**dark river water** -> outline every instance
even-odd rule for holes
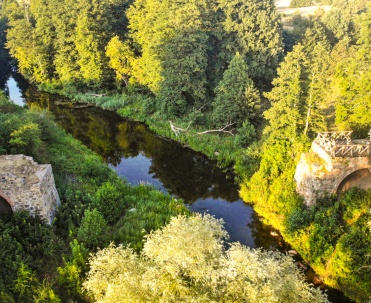
[[[149,131],[144,124],[127,120],[112,112],[81,104],[77,105],[67,101],[61,97],[30,90],[25,94],[26,104],[30,107],[36,107],[46,108],[53,113],[58,124],[77,139],[96,152],[123,178],[133,185],[141,183],[148,183],[162,191],[183,199],[191,211],[203,213],[208,213],[225,221],[225,226],[230,235],[230,241],[238,241],[250,247],[263,247],[267,249],[275,249],[285,250],[289,247],[283,242],[281,237],[271,236],[271,228],[263,224],[251,207],[243,202],[238,196],[238,188],[234,183],[233,176],[227,174],[217,167],[216,162],[210,160],[203,155],[183,147],[178,143],[159,136]]]
[[[160,137],[149,131],[144,124],[127,120],[114,113],[91,106],[81,104],[77,105],[61,97],[43,93],[30,89],[25,90],[25,85],[9,76],[2,88],[16,104],[48,109],[54,114],[58,124],[74,137],[99,154],[110,167],[131,184],[148,183],[166,193],[183,199],[191,211],[202,213],[208,213],[225,221],[225,226],[230,235],[230,241],[237,241],[252,248],[259,247],[266,249],[277,249],[283,252],[291,249],[280,236],[272,236],[273,229],[263,223],[253,209],[239,198],[238,188],[234,183],[233,176],[227,174],[217,167],[216,163],[203,155],[184,147],[173,141]],[[328,292],[331,302],[351,302],[339,292],[331,289]]]

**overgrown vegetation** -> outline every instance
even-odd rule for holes
[[[125,302],[129,297],[131,301],[139,302],[242,302],[329,302],[323,293],[303,281],[303,275],[293,262],[291,257],[278,252],[257,250],[250,249],[237,243],[232,244],[226,251],[224,239],[228,236],[220,221],[208,215],[204,216],[198,215],[190,217],[179,216],[173,218],[168,225],[161,229],[147,235],[143,250],[139,256],[131,248],[110,246],[105,249],[98,251],[96,255],[90,258],[90,270],[84,287],[97,302]]]
[[[32,156],[40,163],[51,163],[52,165],[57,187],[62,203],[52,226],[47,226],[38,219],[30,217],[25,213],[18,213],[13,216],[6,216],[0,220],[1,232],[0,244],[2,253],[0,261],[2,268],[0,279],[0,291],[3,298],[7,298],[8,302],[30,302],[34,300],[45,300],[42,302],[58,302],[71,299],[82,301],[83,295],[79,286],[87,269],[86,263],[88,255],[99,247],[105,247],[112,241],[129,245],[139,251],[143,245],[143,231],[149,232],[162,226],[174,215],[187,213],[182,201],[173,199],[146,185],[131,187],[120,179],[112,170],[107,167],[99,157],[56,126],[47,111],[28,111],[11,103],[1,93],[0,98],[0,153],[24,153]],[[67,249],[70,242],[71,249]]]
[[[349,296],[357,298],[362,302],[368,302],[371,291],[370,264],[371,246],[366,244],[371,242],[371,238],[367,223],[371,218],[369,211],[371,204],[371,191],[365,192],[358,189],[352,189],[339,200],[334,197],[325,198],[319,201],[316,206],[308,209],[300,205],[292,211],[285,222],[286,232],[291,241],[302,243],[300,253],[315,268],[320,269],[319,273],[326,278],[326,282],[331,285],[344,288]]]
[[[325,282],[341,289],[349,296],[359,302],[364,302],[370,299],[370,291],[369,259],[361,257],[370,254],[370,239],[367,224],[369,220],[369,192],[350,193],[340,201],[330,197],[317,202],[318,206],[313,209],[305,209],[301,200],[295,191],[294,174],[296,165],[302,152],[308,150],[309,144],[316,131],[353,129],[356,136],[365,138],[371,126],[369,111],[371,107],[365,88],[370,85],[370,78],[366,80],[362,76],[370,73],[370,57],[363,51],[371,45],[363,38],[365,33],[370,34],[369,22],[370,12],[361,13],[362,9],[357,13],[348,11],[348,29],[339,41],[330,30],[330,21],[334,16],[332,11],[317,20],[307,20],[302,42],[294,46],[292,51],[288,53],[278,69],[278,77],[273,80],[273,89],[265,95],[271,101],[271,108],[263,113],[268,122],[263,132],[265,137],[260,150],[260,164],[250,180],[246,179],[241,188],[241,195],[247,201],[254,203],[254,209],[271,224],[282,232],[286,240],[293,244],[314,269],[325,278]],[[354,62],[362,62],[363,66],[348,69]],[[352,86],[356,78],[358,82],[357,86]]]
[[[7,45],[22,74],[45,90],[63,93],[77,101],[92,102],[104,108],[118,111],[121,115],[145,122],[156,132],[180,142],[219,160],[221,165],[234,164],[240,180],[242,198],[255,204],[255,209],[286,237],[330,284],[340,288],[359,302],[369,299],[369,265],[360,261],[359,252],[369,254],[359,247],[371,247],[367,233],[368,215],[363,213],[364,205],[368,205],[368,194],[362,192],[353,197],[356,202],[354,211],[352,202],[333,201],[331,197],[322,201],[315,210],[302,209],[302,202],[295,192],[293,177],[296,164],[302,152],[307,150],[316,132],[331,130],[353,130],[356,137],[365,138],[371,126],[371,55],[370,27],[371,13],[369,0],[334,0],[330,12],[319,11],[307,18],[295,15],[282,26],[273,1],[165,1],[128,0],[106,1],[66,0],[57,2],[31,1],[9,1],[2,9],[8,21]],[[79,191],[66,186],[67,206],[79,205],[77,212],[58,219],[71,228],[72,234],[78,235],[78,227],[83,217],[86,228],[98,221],[108,225],[95,236],[104,238],[115,219],[121,228],[120,239],[131,237],[120,224],[120,215],[108,216],[86,206],[96,202],[95,184],[83,183]],[[37,114],[23,125],[16,118],[9,118],[18,129],[9,129],[8,142],[3,150],[42,151],[44,140],[37,140],[43,134],[37,126]],[[116,184],[106,171],[101,172],[107,184],[103,185],[98,168],[94,168],[102,191]],[[83,167],[71,165],[73,173],[90,174],[90,164]],[[56,152],[49,157],[55,159],[57,167],[68,158]],[[134,203],[124,199],[121,208],[134,207]],[[178,136],[170,129],[169,118],[177,129]],[[344,214],[359,211],[362,215],[352,217]],[[37,154],[41,160],[50,158],[42,152]],[[79,239],[89,239],[82,230]],[[85,245],[92,247],[97,244],[92,242]]]

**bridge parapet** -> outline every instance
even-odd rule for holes
[[[317,198],[329,194],[335,194],[342,190],[340,186],[347,177],[353,176],[356,172],[363,171],[364,175],[371,176],[371,167],[370,140],[350,140],[351,132],[333,132],[331,133],[319,133],[316,139],[312,144],[311,150],[307,153],[302,154],[301,158],[297,166],[294,178],[297,184],[297,192],[304,198],[306,205],[312,205],[316,203]],[[366,188],[371,188],[371,182],[369,176],[363,180],[366,181]]]
[[[352,131],[343,131],[339,132],[319,132],[314,142],[333,158],[338,157],[370,157],[370,150],[371,140],[352,140],[351,137]]]

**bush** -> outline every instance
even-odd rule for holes
[[[147,235],[143,251],[139,256],[130,248],[116,247],[112,245],[100,251],[90,259],[90,269],[84,287],[94,299],[100,302],[234,302],[240,301],[245,302],[329,302],[325,294],[306,283],[302,274],[293,261],[291,257],[278,252],[257,250],[250,249],[235,243],[226,252],[224,242],[228,236],[222,225],[221,221],[209,216],[194,215],[190,217],[180,216],[172,219],[168,225],[161,229]]]
[[[104,247],[108,244],[107,231],[108,231],[107,224],[101,213],[95,209],[92,210],[86,209],[82,221],[77,233],[77,239],[85,244],[89,248],[93,250],[99,247]]]
[[[242,127],[237,130],[237,133],[235,137],[235,143],[238,147],[242,148],[246,148],[248,146],[254,141],[256,140],[256,132],[255,127],[248,121],[244,121]]]
[[[120,217],[124,215],[124,212],[127,206],[127,202],[125,201],[125,197],[128,191],[128,185],[124,184],[121,180],[117,180],[116,182],[112,181],[107,182],[101,185],[95,194],[93,198],[92,207],[98,210],[104,217],[107,222],[111,224],[117,221]]]

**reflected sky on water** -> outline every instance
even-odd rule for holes
[[[271,228],[262,224],[252,208],[240,199],[238,193],[238,187],[234,182],[233,176],[227,174],[217,166],[216,162],[171,140],[165,139],[151,132],[141,123],[126,120],[114,113],[91,106],[73,104],[60,97],[29,90],[26,94],[27,104],[31,107],[36,106],[50,110],[55,116],[57,122],[77,139],[102,156],[106,163],[131,184],[148,183],[162,191],[183,199],[192,211],[211,214],[224,220],[226,229],[230,233],[230,241],[238,241],[251,247],[262,246],[266,248],[285,248],[285,243],[270,235]],[[256,238],[264,234],[264,240]]]

